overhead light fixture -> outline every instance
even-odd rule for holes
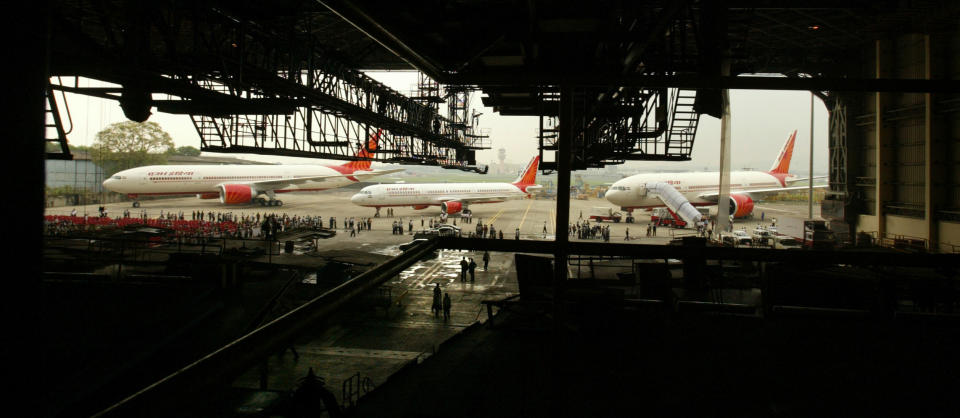
[[[807,29],[812,30],[818,30],[822,27],[818,25],[811,25],[807,27],[809,28]]]

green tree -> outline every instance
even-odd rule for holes
[[[107,177],[119,171],[140,166],[166,163],[166,152],[175,147],[171,137],[156,122],[148,122],[140,123],[129,121],[112,124],[96,134],[94,144],[91,148],[91,156],[93,161],[101,164]]]
[[[194,147],[190,146],[180,146],[182,147],[172,148],[167,152],[168,155],[183,156],[200,156],[201,152],[200,150]]]

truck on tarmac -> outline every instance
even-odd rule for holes
[[[653,213],[651,216],[651,223],[652,223],[658,226],[662,226],[674,228],[686,228],[687,222],[670,212],[667,208],[663,207],[664,208],[654,208]]]
[[[827,226],[826,222],[822,220],[803,220],[804,234],[802,242],[804,247],[816,249],[834,249],[836,242],[835,235]]]
[[[623,217],[621,212],[617,211],[613,208],[607,207],[593,207],[590,214],[589,219],[594,220],[597,222],[611,221],[617,223],[619,223]],[[627,221],[629,222],[633,219],[631,218]]]

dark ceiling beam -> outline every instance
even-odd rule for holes
[[[674,20],[676,16],[687,4],[687,0],[667,0],[665,6],[657,16],[655,21],[641,41],[631,45],[624,59],[622,72],[625,74],[633,73],[636,69],[637,63],[649,45],[666,33],[670,23]]]
[[[457,74],[449,77],[452,84],[475,85],[482,87],[491,86],[558,86],[567,84],[580,87],[601,87],[618,86],[652,88],[718,89],[824,91],[904,92],[931,93],[960,93],[960,80],[883,79],[821,78],[757,77],[718,76],[706,77],[691,75],[662,76],[658,75],[623,75],[540,73],[513,73]]]
[[[297,108],[309,105],[309,101],[277,98],[257,98],[245,99],[218,93],[212,93],[216,95],[188,100],[150,100],[150,107],[157,107],[157,111],[173,114],[186,114],[203,115],[215,117],[225,117],[235,114],[293,114]],[[73,87],[51,84],[50,89],[113,100],[121,100],[123,88],[105,88]]]
[[[832,29],[845,36],[858,42],[865,42],[866,38],[861,34],[847,30],[841,25],[835,24],[824,17],[812,15],[801,10],[794,10],[794,12],[806,18],[810,19],[815,23],[822,25],[824,27]]]
[[[425,56],[421,54],[378,22],[371,16],[349,1],[331,0],[316,0],[321,4],[391,52],[437,81],[443,78],[443,74],[439,66]]]

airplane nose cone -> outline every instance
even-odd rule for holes
[[[622,200],[622,192],[618,190],[610,190],[606,192],[605,197],[608,201],[616,205],[620,205]]]
[[[103,187],[109,190],[113,191],[116,186],[116,180],[112,178],[108,178],[102,183]]]
[[[351,202],[355,204],[359,204],[361,199],[362,199],[363,195],[359,193],[357,193],[350,198]]]

